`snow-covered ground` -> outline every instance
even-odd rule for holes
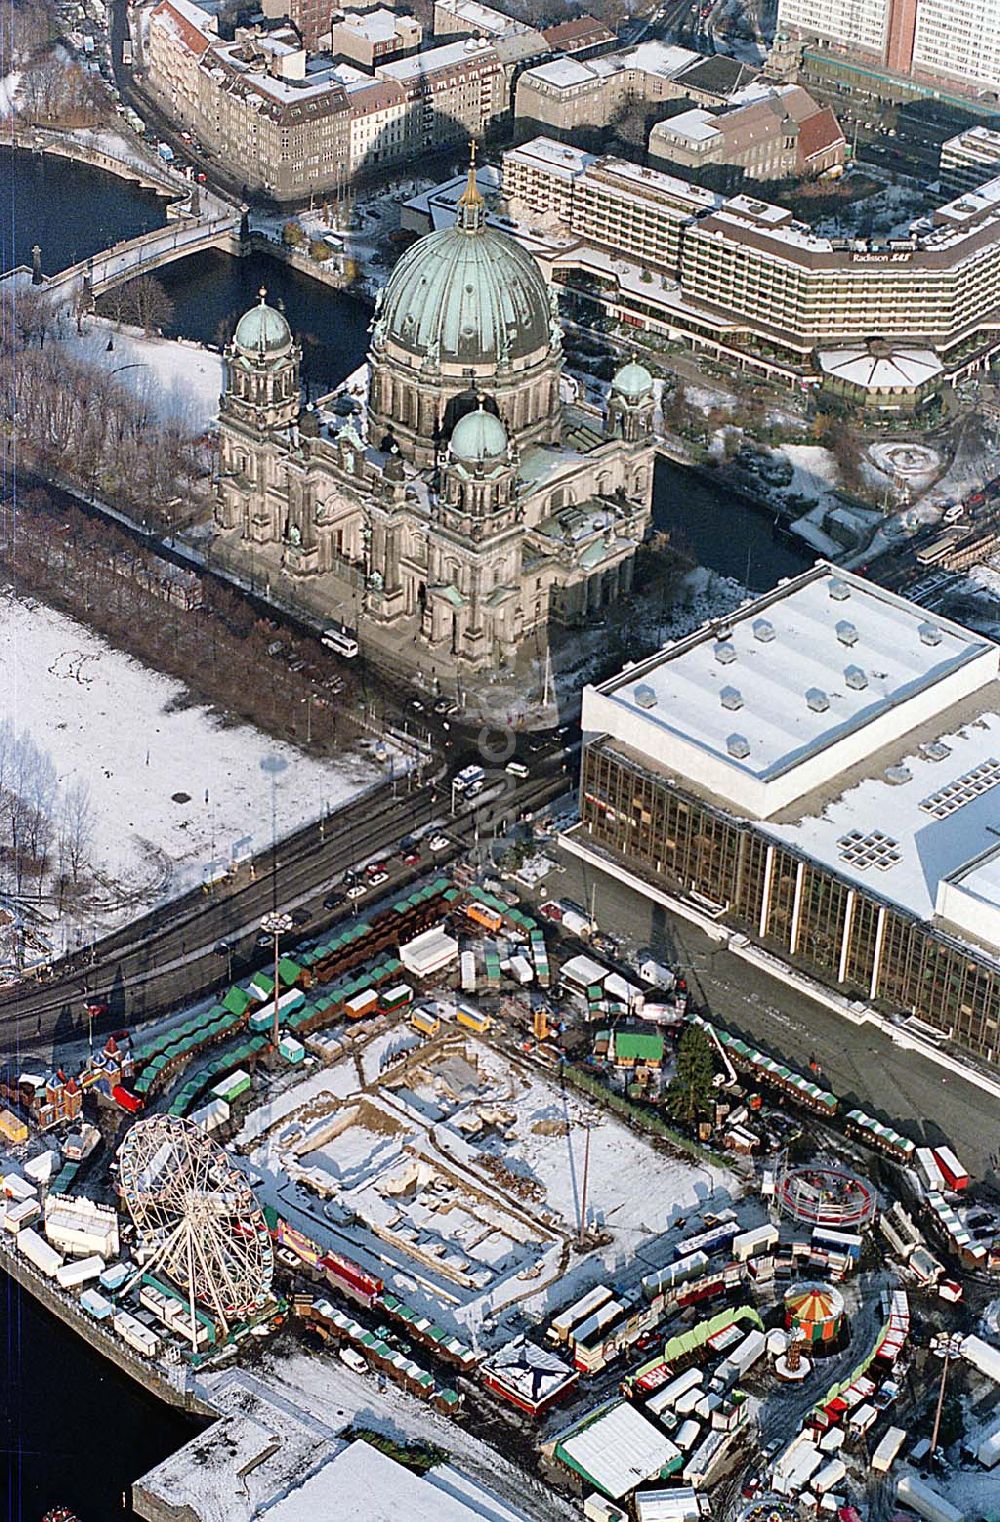
[[[588,1101],[468,1036],[443,1051],[433,1048],[404,1074],[387,1064],[411,1045],[414,1033],[399,1025],[355,1046],[331,1067],[315,1072],[249,1116],[235,1144],[246,1152],[262,1199],[323,1247],[344,1252],[381,1276],[389,1287],[460,1335],[492,1342],[505,1338],[505,1322],[525,1304],[540,1319],[602,1277],[636,1276],[658,1259],[678,1217],[730,1199],[739,1190],[726,1170],[658,1151]],[[569,1250],[580,1225],[587,1168],[586,1223],[606,1238],[586,1253]]]
[[[224,382],[222,354],[190,340],[143,336],[138,330],[118,326],[109,319],[92,317],[85,320],[83,335],[77,334],[75,321],[61,321],[58,340],[73,354],[108,371],[139,398],[150,405],[160,419],[180,424],[194,433],[203,433],[215,423]],[[109,339],[114,347],[108,350]]]
[[[87,934],[110,928],[145,908],[168,899],[268,845],[271,840],[338,806],[379,778],[374,767],[354,756],[329,763],[317,762],[247,726],[227,725],[205,708],[188,703],[183,685],[120,653],[83,626],[44,605],[7,594],[0,605],[0,688],[6,695],[5,715],[16,732],[27,731],[54,762],[63,795],[80,782],[88,789],[92,831],[85,855],[100,887],[87,911]],[[42,902],[40,912],[52,915],[55,949],[61,949],[53,905]],[[62,936],[77,933],[64,923]]]

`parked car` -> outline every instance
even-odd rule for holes
[[[354,1372],[361,1374],[368,1372],[368,1365],[365,1360],[354,1348],[344,1347],[338,1350],[338,1356],[347,1367]]]
[[[389,880],[389,875],[385,870],[379,870],[370,875],[369,884],[372,888],[380,886]]]
[[[337,889],[326,895],[323,901],[323,907],[328,910],[332,910],[341,906],[346,900],[347,896],[344,891]]]
[[[563,908],[556,902],[546,902],[539,907],[539,914],[555,923],[561,922],[563,915]]]
[[[362,883],[356,882],[347,889],[347,898],[351,900],[356,900],[363,896],[367,891],[366,885]]]
[[[429,839],[428,846],[431,851],[436,853],[448,849],[450,845],[449,838],[441,834],[436,834]]]

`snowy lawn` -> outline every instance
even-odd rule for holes
[[[328,763],[317,762],[245,725],[229,727],[205,708],[188,704],[183,685],[115,650],[83,626],[44,605],[7,596],[0,603],[0,687],[7,695],[5,714],[15,733],[27,732],[54,763],[63,796],[81,782],[89,789],[90,836],[85,857],[99,887],[90,911],[94,929],[106,928],[196,885],[234,861],[267,847],[274,831],[278,838],[339,805],[379,779],[376,770],[355,756]]]
[[[192,341],[143,336],[137,329],[118,326],[112,319],[87,317],[82,335],[77,334],[75,321],[60,315],[56,339],[77,357],[112,373],[115,379],[151,406],[161,421],[179,423],[194,433],[202,433],[215,423],[224,383],[222,354]]]

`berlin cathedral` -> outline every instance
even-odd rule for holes
[[[302,408],[299,375],[301,351],[283,314],[262,301],[242,317],[225,352],[225,390],[220,403],[221,469],[215,508],[221,538],[273,549],[292,585],[313,578],[333,617],[344,605],[344,585],[353,587],[359,635],[382,630],[422,666],[475,671],[513,667],[524,644],[547,643],[550,625],[580,626],[630,590],[636,552],[648,530],[653,476],[653,382],[646,368],[631,362],[616,373],[603,414],[568,401],[556,300],[532,255],[508,234],[489,225],[472,169],[453,226],[424,235],[404,254],[377,300],[368,361],[367,409],[364,418],[338,416],[322,404]]]

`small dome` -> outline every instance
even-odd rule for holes
[[[612,391],[629,401],[636,402],[643,399],[652,391],[653,379],[650,373],[642,364],[632,361],[618,370],[612,381]]]
[[[282,355],[288,352],[293,346],[292,332],[283,314],[265,303],[266,289],[261,287],[259,304],[245,313],[237,325],[234,336],[234,343],[246,354],[260,357]]]
[[[465,414],[457,423],[451,437],[450,450],[454,458],[465,463],[480,463],[486,460],[504,457],[508,450],[508,438],[502,422],[492,413],[485,411],[481,402],[478,409]]]

